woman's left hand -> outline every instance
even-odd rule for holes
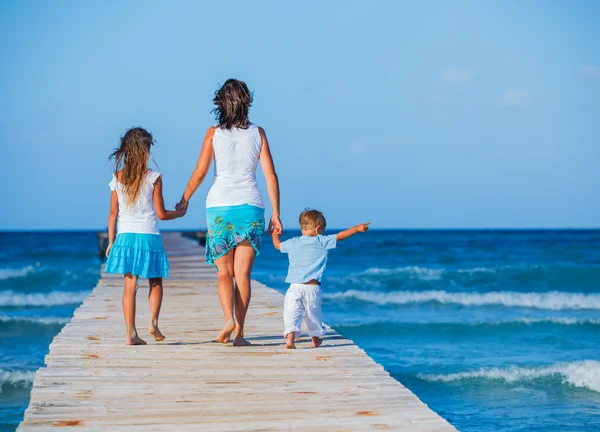
[[[276,234],[281,235],[283,231],[283,227],[280,219],[279,216],[272,216],[269,225],[269,229],[271,232],[275,232]]]

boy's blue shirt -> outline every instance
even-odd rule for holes
[[[321,280],[326,268],[328,250],[336,248],[337,242],[336,235],[318,236],[307,236],[295,237],[285,241],[280,244],[280,252],[288,254],[289,260],[289,265],[288,274],[286,280],[287,283],[305,283],[313,279],[321,282]]]

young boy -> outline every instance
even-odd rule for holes
[[[302,237],[297,237],[281,242],[279,233],[270,228],[274,247],[283,253],[287,253],[289,258],[289,268],[286,280],[290,285],[285,297],[284,306],[284,336],[286,340],[286,348],[295,350],[295,339],[301,329],[302,317],[306,312],[306,323],[315,348],[322,344],[322,337],[326,332],[322,322],[321,299],[321,280],[326,268],[328,250],[336,247],[337,241],[343,240],[359,232],[366,232],[370,223],[361,224],[341,232],[335,235],[323,236],[326,226],[326,220],[322,213],[316,210],[307,210],[301,213],[299,220],[302,233]]]

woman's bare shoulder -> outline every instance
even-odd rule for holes
[[[207,138],[211,138],[215,133],[218,128],[218,125],[213,125],[208,128],[206,132],[206,136]]]

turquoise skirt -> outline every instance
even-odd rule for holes
[[[260,253],[261,241],[261,237],[264,233],[265,226],[264,213],[264,209],[246,204],[243,205],[215,207],[207,208],[207,222],[208,228],[205,252],[206,262],[210,264],[216,268],[214,261],[224,255],[243,241],[248,240],[255,250],[257,255]]]
[[[148,278],[168,277],[168,260],[162,242],[162,238],[160,234],[121,233],[117,235],[106,262],[105,273],[128,274]]]

